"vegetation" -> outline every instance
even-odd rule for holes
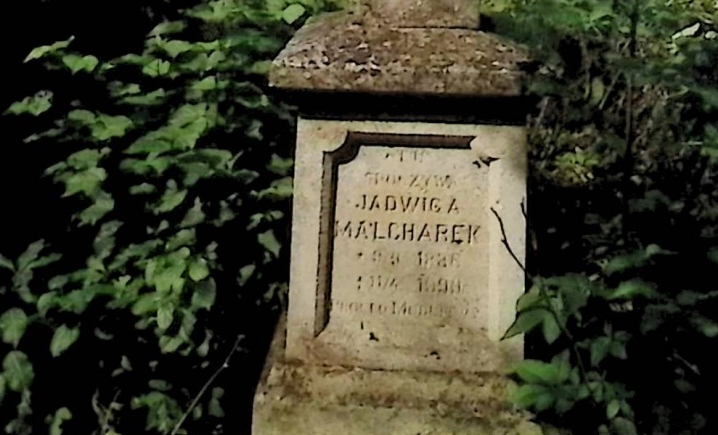
[[[301,19],[327,5],[314,1],[218,1],[199,2],[160,20],[147,36],[142,51],[106,59],[73,49],[73,38],[37,47],[24,60],[43,64],[55,77],[55,88],[45,88],[8,106],[7,116],[36,117],[24,146],[62,150],[60,158],[43,173],[58,185],[68,213],[65,232],[34,242],[15,258],[0,256],[2,307],[0,315],[2,370],[0,377],[1,422],[8,434],[52,433],[183,433],[186,428],[209,434],[223,418],[223,389],[212,382],[238,349],[252,349],[253,330],[271,330],[271,308],[279,306],[285,291],[286,271],[282,250],[286,234],[292,163],[290,156],[293,117],[288,108],[266,93],[264,82],[268,65]]]
[[[581,434],[684,434],[715,433],[718,423],[711,413],[716,357],[704,351],[716,345],[718,291],[712,278],[718,270],[716,229],[717,195],[714,185],[718,139],[718,5],[711,1],[603,0],[516,0],[493,3],[493,16],[497,30],[529,43],[537,60],[529,87],[540,103],[531,121],[532,165],[531,195],[532,261],[526,266],[531,289],[518,303],[518,318],[506,336],[530,332],[530,359],[517,366],[517,403],[537,413],[540,419]]]
[[[53,28],[44,33],[53,37],[24,55],[25,65],[16,69],[37,79],[27,86],[9,90],[18,101],[8,104],[3,126],[12,126],[6,148],[17,151],[17,159],[0,158],[5,179],[30,188],[5,174],[12,165],[27,167],[26,180],[46,175],[30,189],[9,194],[8,204],[30,201],[26,209],[13,208],[8,225],[0,225],[0,423],[8,434],[238,433],[246,428],[246,416],[226,418],[224,408],[248,407],[263,348],[286,291],[288,202],[291,193],[293,115],[265,86],[268,62],[307,16],[334,6],[329,0],[187,0],[113,6],[135,24],[83,27],[78,20],[68,24],[82,29],[74,39]],[[517,403],[536,413],[540,420],[577,434],[715,434],[718,420],[711,416],[718,358],[708,351],[718,340],[718,290],[711,280],[718,268],[718,194],[712,186],[718,157],[718,5],[709,0],[485,0],[483,7],[496,31],[530,45],[536,60],[530,67],[530,92],[538,107],[531,117],[530,263],[524,265],[531,288],[518,304],[518,317],[507,336],[528,332],[529,358],[515,368]],[[105,43],[111,31],[128,37]],[[36,217],[51,216],[43,227]]]

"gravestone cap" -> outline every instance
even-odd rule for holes
[[[466,0],[361,0],[354,10],[326,14],[313,18],[298,32],[274,61],[269,76],[270,85],[283,90],[343,92],[359,94],[391,94],[407,96],[512,97],[521,96],[522,63],[528,60],[528,53],[526,49],[498,36],[477,30],[479,17],[477,8],[478,2]]]
[[[370,18],[376,19],[397,27],[437,28],[459,28],[476,29],[479,25],[479,2],[475,0],[361,0],[359,4],[360,10],[364,9]]]

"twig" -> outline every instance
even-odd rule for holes
[[[495,216],[500,226],[501,233],[502,237],[501,241],[504,246],[515,262],[520,268],[524,273],[524,275],[530,278],[530,276],[525,266],[518,257],[513,250],[508,241],[506,232],[504,224],[502,219],[496,210],[491,206],[491,211]],[[523,204],[522,209],[523,211]]]
[[[548,303],[545,308],[554,319],[561,332],[570,341],[570,351],[572,351],[576,360],[581,378],[587,385],[590,392],[591,390],[588,381],[587,372],[575,339],[571,333],[561,320],[560,315],[552,304]],[[502,236],[502,243],[508,252],[530,281],[534,281],[511,247],[508,241],[506,232],[503,220],[495,209],[491,206],[491,211],[495,216],[499,224]],[[537,286],[540,295],[547,302],[550,298],[545,289],[539,282]],[[524,202],[522,200],[521,207],[522,214],[527,218],[527,215]],[[592,397],[592,402],[595,402]]]
[[[103,435],[109,433],[112,428],[110,422],[112,419],[113,405],[117,403],[117,399],[121,393],[122,390],[117,390],[115,394],[107,407],[106,407],[99,403],[99,390],[96,390],[91,400],[91,405],[94,411],[98,416],[98,422],[100,426],[99,432],[93,430],[93,434]]]
[[[221,366],[212,374],[194,398],[189,407],[175,426],[169,435],[176,435],[188,417],[192,412],[208,389],[222,372],[229,367],[229,362],[238,349],[240,342],[245,336],[240,334],[237,337],[230,351]]]

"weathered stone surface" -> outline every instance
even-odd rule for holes
[[[300,119],[295,177],[294,219],[286,357],[303,362],[385,369],[479,372],[496,372],[521,356],[521,340],[498,341],[514,318],[514,306],[523,289],[524,275],[501,243],[502,233],[491,209],[502,215],[508,238],[519,258],[524,258],[525,224],[521,209],[525,196],[525,134],[522,127],[375,122],[312,121]]]
[[[270,73],[270,85],[285,89],[436,95],[515,96],[521,93],[521,80],[520,63],[527,60],[527,53],[523,48],[486,33],[470,30],[442,28],[400,28],[383,25],[374,26],[362,16],[343,12],[318,17],[300,30],[275,60]]]
[[[273,360],[255,396],[253,430],[254,435],[339,435],[541,435],[540,428],[529,421],[529,416],[507,404],[506,397],[512,386],[506,378],[496,374],[437,373],[409,371],[384,371],[342,367],[284,363]]]
[[[387,25],[401,27],[440,27],[476,29],[479,25],[479,2],[475,0],[362,0],[362,5],[373,19],[381,21]]]

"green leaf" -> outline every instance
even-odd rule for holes
[[[74,169],[79,170],[83,170],[97,167],[102,158],[110,152],[109,148],[104,148],[100,150],[92,149],[85,149],[71,154],[67,159],[67,164]],[[93,119],[94,121],[94,114]]]
[[[52,309],[56,304],[57,300],[57,296],[58,296],[56,292],[52,291],[44,294],[40,296],[36,304],[37,309],[39,314],[44,317],[51,307]]]
[[[1,254],[0,255],[0,268],[4,268],[13,271],[15,270],[15,266],[14,266],[13,262],[6,257]]]
[[[546,305],[538,289],[534,288],[520,297],[517,303],[517,311],[520,312],[535,308],[539,308]]]
[[[220,404],[220,400],[224,394],[224,389],[220,387],[215,387],[212,391],[212,397],[208,405],[208,411],[209,415],[219,418],[221,418],[225,416],[224,412]]]
[[[48,111],[52,106],[53,93],[49,91],[41,91],[32,96],[27,97],[20,101],[14,103],[7,109],[6,113],[16,115],[25,114],[29,114],[33,116],[37,116]]]
[[[545,309],[539,308],[530,310],[520,313],[515,321],[511,326],[502,339],[507,339],[522,334],[528,333],[544,321],[547,316],[551,316],[550,312]]]
[[[17,264],[17,270],[24,270],[28,268],[31,263],[38,259],[39,253],[45,248],[45,243],[43,239],[31,243],[26,250],[22,253],[18,259]]]
[[[556,319],[553,315],[544,316],[544,320],[542,324],[542,330],[544,338],[548,344],[552,344],[561,336],[562,332],[561,328]]]
[[[160,348],[163,353],[172,353],[176,351],[183,344],[183,340],[179,337],[161,336],[159,342]]]
[[[170,304],[164,304],[158,309],[157,314],[157,322],[158,326],[161,330],[165,330],[171,326],[174,316],[174,307]]]
[[[78,340],[80,333],[79,328],[69,328],[65,325],[62,325],[56,329],[50,343],[50,352],[53,357],[57,357],[67,350],[68,348]]]
[[[187,24],[183,21],[166,21],[159,24],[153,28],[150,32],[148,36],[158,36],[177,33],[182,32],[185,28]]]
[[[702,316],[698,316],[690,319],[691,323],[703,334],[707,337],[714,338],[718,336],[718,324],[711,320]]]
[[[192,341],[191,336],[194,330],[197,319],[193,311],[186,309],[182,309],[182,319],[181,324],[178,335],[180,337],[185,341],[190,342]],[[185,356],[191,352],[191,348],[185,349]]]
[[[142,69],[142,73],[151,77],[155,77],[164,76],[168,74],[170,70],[171,66],[170,62],[158,59],[156,59],[147,63]]]
[[[67,115],[67,119],[71,121],[79,123],[85,125],[92,125],[96,119],[96,115],[92,112],[87,110],[81,109],[71,110]]]
[[[4,313],[0,318],[0,330],[2,333],[2,341],[15,347],[17,347],[28,325],[28,318],[25,312],[19,308],[12,308]]]
[[[291,197],[293,193],[293,181],[291,177],[286,177],[281,179],[273,181],[268,188],[258,192],[258,197],[262,199],[266,198],[272,200],[283,200]]]
[[[213,90],[217,88],[217,81],[215,76],[209,76],[192,84],[191,89],[198,91],[209,91]]]
[[[592,339],[590,346],[590,353],[591,365],[596,368],[603,360],[608,354],[611,344],[611,338],[604,336]]]
[[[82,193],[90,198],[99,190],[102,183],[107,177],[107,172],[102,168],[90,168],[90,169],[72,174],[62,180],[65,184],[66,190],[62,197],[67,197]]]
[[[15,392],[21,392],[30,387],[34,378],[34,369],[26,354],[20,351],[15,350],[8,353],[3,360],[3,365],[4,375],[8,389]]]
[[[142,95],[134,95],[125,97],[119,101],[123,104],[126,104],[142,106],[152,106],[157,105],[163,103],[167,94],[164,89],[160,88]]]
[[[113,138],[124,136],[129,129],[134,125],[134,121],[125,116],[112,116],[100,114],[92,125],[91,128],[93,138],[99,141],[104,141]]]
[[[33,269],[41,268],[58,261],[62,258],[61,254],[54,253],[49,255],[43,256],[31,262],[27,267],[28,270]]]
[[[562,369],[560,364],[547,363],[542,361],[534,360],[525,360],[518,363],[515,368],[514,371],[523,382],[534,384],[542,384],[553,385],[561,383],[564,379],[561,373]]]
[[[140,138],[130,145],[125,151],[126,154],[147,154],[154,155],[163,153],[173,149],[173,142],[167,139],[160,137],[154,132]]]
[[[606,87],[602,79],[596,76],[591,82],[591,91],[590,104],[593,106],[598,106],[604,98],[606,91]]]
[[[196,232],[194,228],[190,229],[185,229],[181,230],[169,239],[166,245],[165,249],[168,251],[174,251],[184,246],[188,246],[196,244]]]
[[[57,298],[57,302],[61,310],[80,314],[84,312],[97,294],[96,292],[83,290],[75,290],[68,293]],[[88,282],[97,281],[88,277]],[[93,272],[96,273],[100,272]]]
[[[131,83],[111,82],[109,85],[111,96],[116,98],[131,95],[135,95],[141,93],[141,88],[139,84],[135,83]]]
[[[272,62],[268,60],[263,61],[258,61],[253,63],[247,71],[250,74],[255,74],[265,76],[271,71]]]
[[[178,190],[175,184],[170,183],[159,202],[154,208],[154,213],[159,214],[169,212],[178,207],[184,200],[188,194],[188,190]]]
[[[305,7],[298,3],[294,3],[285,8],[282,13],[282,19],[288,24],[292,24],[304,15],[306,11]]]
[[[69,54],[62,57],[62,63],[70,70],[72,74],[76,74],[77,72],[84,71],[89,73],[95,70],[100,61],[94,56],[90,55],[85,56],[81,56],[74,54]]]
[[[201,404],[197,404],[193,410],[192,411],[192,420],[197,421],[201,419],[203,414],[203,408]]]
[[[82,211],[79,215],[79,219],[83,225],[94,225],[102,219],[106,215],[114,209],[115,203],[114,199],[110,195],[103,191],[101,191],[94,197],[94,203]]]
[[[171,390],[171,384],[165,380],[159,379],[151,379],[148,383],[148,385],[151,389],[165,392]]]
[[[209,69],[209,59],[207,53],[200,53],[190,61],[179,64],[182,69],[195,73],[199,72],[203,72]]]
[[[240,269],[239,273],[238,282],[240,286],[244,286],[253,275],[256,269],[256,265],[251,264],[245,266]]]
[[[544,409],[547,409],[546,403],[548,402],[549,407],[553,399],[550,389],[543,385],[535,384],[526,384],[519,386],[512,395],[513,402],[519,407],[526,409],[534,408],[538,410],[539,406]]]
[[[592,285],[585,276],[571,274],[553,279],[549,279],[548,282],[557,284],[565,308],[564,311],[567,315],[572,315],[576,313],[582,308],[586,306],[591,290]]]
[[[646,334],[659,328],[669,319],[674,316],[681,314],[681,308],[673,304],[651,304],[646,307],[643,316],[640,329],[643,334]]]
[[[188,273],[190,277],[193,281],[198,282],[206,278],[210,272],[206,260],[202,259],[197,260],[192,262],[189,267]]]
[[[619,401],[615,399],[611,401],[610,401],[607,407],[606,413],[607,417],[609,420],[613,419],[617,415],[620,410],[620,401]]]
[[[622,417],[618,417],[612,420],[612,426],[616,435],[638,435],[637,429],[634,423],[630,420]]]
[[[123,224],[122,222],[116,220],[107,222],[102,225],[93,242],[93,249],[97,257],[103,260],[109,257],[110,253],[114,249],[116,241],[116,234]]]
[[[645,266],[651,259],[653,257],[657,255],[666,255],[670,253],[664,250],[657,245],[653,244],[646,247],[645,249],[622,255],[613,258],[603,265],[603,269],[605,273],[610,274],[618,273]]]
[[[705,105],[709,108],[718,108],[718,91],[714,88],[707,87],[703,87],[696,90],[696,93],[700,95],[703,100]]]
[[[225,414],[218,399],[211,399],[208,405],[208,414],[211,416],[218,418],[222,418],[226,415]]]
[[[165,294],[173,290],[180,291],[184,286],[185,279],[182,277],[186,268],[186,262],[178,262],[167,267],[159,268],[157,273],[152,278],[147,280],[150,283],[154,285],[158,293]]]
[[[72,414],[68,408],[64,407],[57,410],[53,416],[49,419],[50,421],[49,435],[62,435],[63,431],[62,429],[62,425],[64,422],[72,419]]]
[[[141,295],[132,306],[131,311],[134,315],[138,316],[142,316],[148,313],[157,311],[159,303],[159,295],[153,292],[154,293],[146,293]]]
[[[192,306],[197,309],[203,309],[210,310],[214,304],[216,297],[216,285],[213,279],[211,279],[198,283],[195,287],[192,297]]]
[[[630,300],[640,296],[644,296],[648,298],[654,297],[656,293],[653,286],[641,280],[636,279],[629,281],[623,282],[614,290],[607,294],[607,300],[625,299]]]
[[[185,52],[189,51],[193,48],[193,44],[189,42],[185,41],[177,40],[171,40],[161,45],[162,49],[173,59]]]
[[[141,184],[130,187],[130,195],[145,195],[153,193],[157,190],[155,186],[151,184],[147,183],[141,183]]]
[[[188,210],[179,226],[184,228],[188,227],[192,227],[204,222],[206,216],[202,209],[202,203],[200,199],[196,197],[193,207],[189,210]]]
[[[258,241],[268,252],[272,253],[275,257],[279,257],[281,246],[279,242],[276,238],[273,230],[269,230],[263,233],[262,233],[257,236]]]
[[[282,158],[275,154],[272,154],[271,159],[268,165],[267,164],[267,169],[271,172],[281,176],[288,176],[292,168],[293,168],[294,162],[291,158]]]
[[[32,60],[39,59],[47,55],[58,51],[68,47],[73,40],[74,36],[64,41],[58,41],[50,45],[40,46],[33,49],[24,60],[24,62],[28,62]]]
[[[625,360],[628,356],[627,355],[626,347],[625,343],[620,341],[615,340],[611,342],[609,353],[613,356],[619,359]]]
[[[213,333],[209,330],[205,330],[205,338],[204,340],[196,349],[197,354],[201,357],[204,358],[208,355],[210,347],[210,343],[213,336]]]

